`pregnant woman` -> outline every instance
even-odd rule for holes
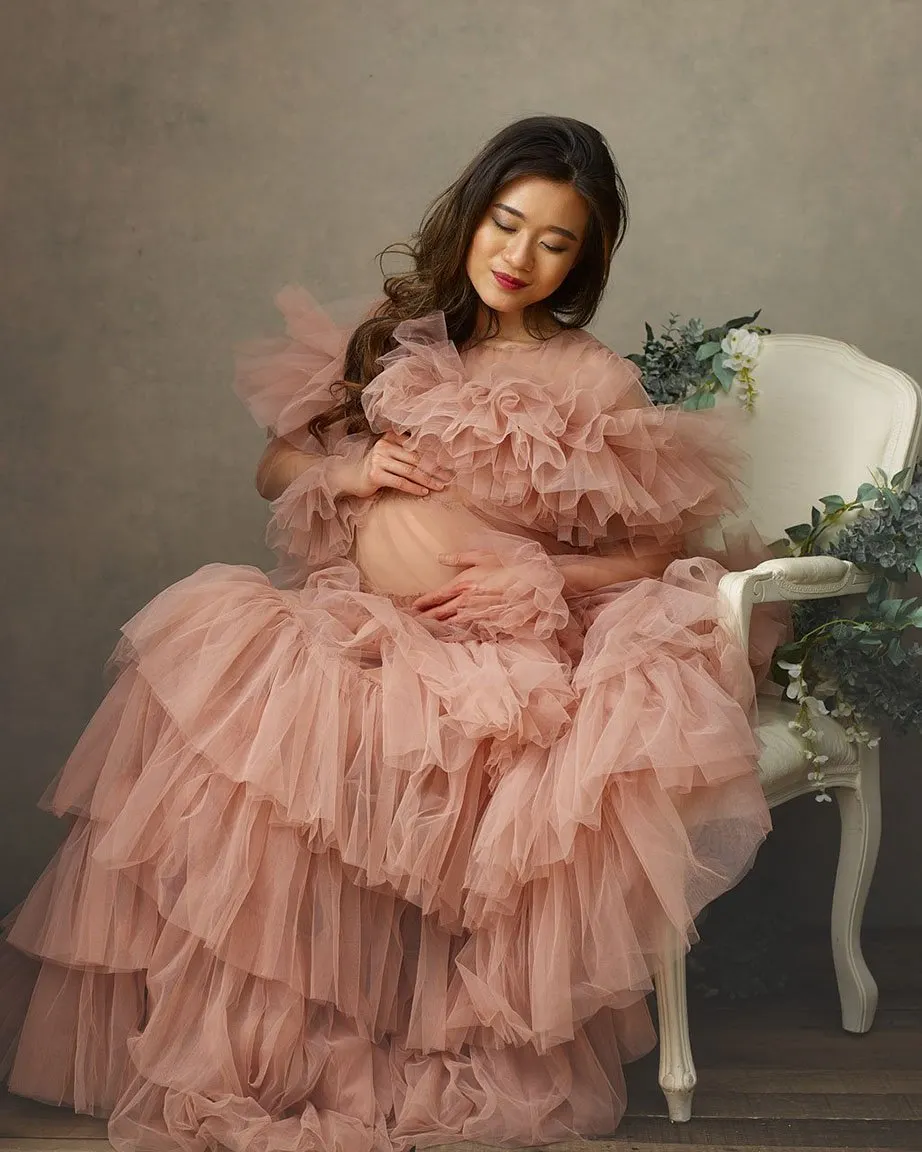
[[[59,852],[10,921],[0,956],[0,1047],[11,1091],[106,1117],[116,1149],[259,1152],[387,1152],[463,1140],[524,1145],[613,1132],[627,1105],[622,1067],[656,1043],[645,998],[665,950],[695,941],[694,916],[744,875],[771,825],[756,773],[755,687],[787,625],[778,615],[757,611],[749,654],[722,625],[717,586],[726,564],[690,547],[695,533],[743,506],[735,413],[654,407],[635,368],[588,332],[628,218],[623,186],[603,136],[565,117],[535,117],[512,124],[490,140],[428,212],[412,246],[413,269],[385,280],[383,298],[352,331],[339,329],[303,289],[280,294],[288,336],[252,345],[240,356],[237,391],[269,435],[256,483],[271,503],[269,538],[281,558],[276,571],[212,563],[167,589],[126,623],[110,663],[118,676],[45,799],[74,822]]]

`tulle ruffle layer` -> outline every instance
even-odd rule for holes
[[[374,499],[363,499],[341,493],[332,477],[333,470],[341,466],[360,462],[368,448],[368,437],[363,435],[351,435],[341,438],[333,451],[321,457],[297,478],[290,483],[279,497],[270,504],[271,515],[266,534],[266,542],[281,558],[296,558],[311,567],[349,554],[358,527],[366,521],[374,506]]]
[[[453,474],[455,491],[491,519],[535,531],[574,546],[666,544],[713,526],[718,518],[745,509],[744,475],[749,458],[739,445],[746,414],[730,405],[698,412],[653,405],[643,390],[638,369],[583,331],[563,332],[544,345],[507,354],[483,344],[460,352],[447,336],[444,313],[438,311],[420,319],[404,321],[394,331],[395,348],[380,358],[380,371],[361,393],[366,415],[375,432],[400,431],[407,447]],[[305,424],[342,398],[331,387],[342,378],[347,337],[305,289],[291,286],[278,294],[277,303],[286,318],[287,337],[253,342],[238,349],[235,389],[259,424],[307,452],[324,452]],[[368,448],[367,433],[348,434],[341,421],[326,432],[327,459],[307,470],[273,506],[267,541],[283,557],[296,557],[295,570],[349,553],[357,529],[376,502],[340,495],[330,486],[330,461],[343,457],[355,463]]]
[[[322,446],[307,432],[306,423],[338,402],[331,387],[342,378],[348,333],[335,323],[308,291],[296,286],[288,286],[277,294],[276,303],[285,320],[286,336],[249,341],[236,348],[234,390],[258,424],[306,451],[320,451]]]
[[[551,639],[451,640],[383,597],[361,592],[357,570],[347,562],[314,574],[303,591],[279,590],[259,570],[213,564],[163,592],[129,622],[111,663],[118,678],[45,799],[54,812],[75,814],[75,826],[14,921],[9,944],[43,960],[11,1076],[12,1090],[112,1116],[110,1134],[117,1147],[200,1149],[213,1139],[232,1147],[393,1149],[460,1139],[533,1143],[613,1131],[625,1105],[621,1063],[650,1049],[654,1038],[644,998],[652,969],[673,935],[687,947],[699,908],[741,876],[769,825],[754,767],[757,750],[746,718],[753,696],[745,658],[718,627],[718,568],[676,562],[662,581],[640,580],[581,608],[586,642],[576,669]]]
[[[727,407],[700,413],[653,405],[643,390],[638,369],[582,331],[561,333],[544,347],[504,356],[482,355],[475,346],[463,357],[447,336],[444,314],[438,312],[419,320],[403,321],[393,332],[398,347],[380,358],[381,370],[362,392],[362,402],[372,427],[404,433],[407,446],[455,473],[457,483],[474,505],[577,546],[591,546],[611,535],[669,541],[744,506],[741,477],[748,457],[738,446],[743,413]]]
[[[347,335],[305,290],[290,285],[279,293],[276,301],[286,320],[287,336],[248,342],[237,349],[234,388],[259,425],[303,451],[315,454],[318,460],[288,486],[279,498],[272,502],[265,540],[283,561],[280,570],[296,582],[308,568],[349,553],[357,529],[373,508],[374,499],[360,499],[342,493],[333,480],[333,471],[344,464],[356,464],[368,449],[368,435],[347,433],[341,421],[330,429],[324,446],[307,430],[307,423],[333,406],[342,397],[334,395],[333,386],[342,379]]]

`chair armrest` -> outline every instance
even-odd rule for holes
[[[771,559],[743,572],[730,572],[719,581],[718,590],[727,612],[727,622],[748,652],[752,606],[758,603],[826,598],[867,591],[873,582],[873,577],[859,569],[853,562],[829,556],[803,556]]]

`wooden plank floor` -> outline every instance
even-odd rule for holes
[[[862,1037],[841,1031],[829,949],[822,935],[803,941],[803,960],[786,993],[735,1003],[692,999],[690,1015],[698,1081],[690,1123],[670,1124],[657,1082],[657,1052],[628,1067],[629,1110],[611,1138],[591,1141],[592,1152],[629,1148],[641,1152],[750,1152],[757,1149],[789,1150],[898,1149],[907,1152],[922,1152],[922,931],[869,934],[865,952],[881,987],[880,1005],[873,1029]],[[99,1152],[109,1148],[104,1122],[6,1094],[0,1097],[0,1150],[30,1152]],[[550,1152],[585,1152],[587,1144],[577,1142],[548,1145]],[[483,1145],[453,1144],[451,1152],[485,1152]]]

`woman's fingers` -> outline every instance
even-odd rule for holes
[[[430,609],[424,610],[420,613],[428,619],[441,620],[449,619],[455,616],[458,612],[460,605],[457,600],[453,600],[444,604],[436,606]]]
[[[420,496],[428,496],[431,490],[428,486],[414,481],[400,471],[392,470],[399,467],[399,465],[390,464],[386,466],[381,466],[376,481],[380,487],[388,487]]]
[[[465,587],[459,584],[449,583],[426,593],[416,599],[411,606],[420,611],[426,611],[456,597],[466,591]]]
[[[473,566],[489,561],[493,555],[486,549],[475,549],[460,552],[439,554],[438,558],[439,562],[448,566],[466,567]]]
[[[384,460],[379,466],[383,474],[388,477],[398,477],[407,483],[400,483],[394,484],[389,478],[385,482],[390,485],[404,489],[407,484],[411,485],[410,491],[420,489],[420,494],[428,495],[431,490],[440,491],[446,487],[445,482],[434,477],[417,466],[396,460]]]
[[[387,442],[383,450],[388,458],[398,460],[416,467],[423,474],[447,483],[453,477],[450,471],[432,463],[424,467],[419,452],[407,448],[395,439],[391,439],[392,433],[387,433],[380,440]]]
[[[440,490],[445,486],[439,481],[433,480],[424,472],[412,465],[397,460],[385,460],[380,466],[385,482],[388,486],[395,487],[421,495],[428,495],[432,489]]]
[[[388,458],[409,465],[424,481],[445,486],[452,478],[450,473],[446,470],[433,465],[424,466],[420,461],[418,454],[409,452],[403,452],[398,455],[394,454]]]
[[[488,595],[480,595],[467,591],[427,608],[415,608],[418,614],[422,615],[429,619],[437,619],[442,620],[455,617],[462,618],[475,618],[483,615],[493,610],[502,602],[500,598]]]

